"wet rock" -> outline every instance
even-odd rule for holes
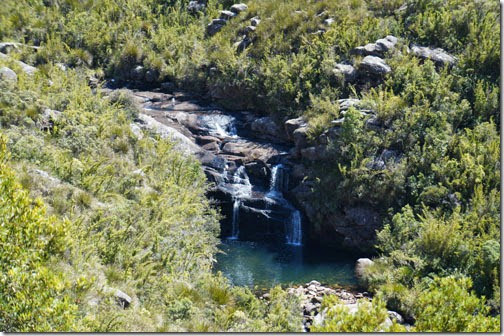
[[[240,3],[238,4],[236,4],[232,5],[230,9],[233,13],[238,14],[241,12],[245,11],[249,8],[248,7],[246,4]]]
[[[372,75],[381,76],[382,76],[390,72],[391,72],[391,68],[388,66],[384,60],[378,57],[374,56],[366,56],[362,61],[359,66],[359,70],[368,73]]]
[[[342,78],[347,82],[354,82],[357,76],[357,72],[353,66],[352,65],[344,64],[336,64],[334,69],[332,71],[335,76]]]
[[[418,57],[422,59],[429,59],[433,61],[437,66],[443,66],[447,65],[450,66],[456,63],[456,58],[449,54],[444,50],[440,48],[432,49],[427,47],[423,47],[416,45],[411,45],[411,53]]]
[[[253,185],[261,185],[265,187],[269,187],[269,183],[270,169],[267,164],[263,161],[259,160],[256,160],[249,163],[245,164],[246,170],[250,178]]]
[[[226,25],[226,20],[222,19],[213,19],[211,23],[207,25],[206,31],[209,36],[215,35],[218,32]]]
[[[13,82],[17,82],[17,74],[11,69],[7,67],[1,67],[0,70],[0,80],[4,81]]]

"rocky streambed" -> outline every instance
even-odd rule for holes
[[[298,296],[300,299],[300,309],[303,313],[303,331],[309,332],[311,327],[315,325],[319,326],[323,324],[327,312],[327,308],[322,309],[322,303],[325,297],[329,295],[333,295],[337,296],[341,303],[338,305],[346,307],[351,314],[358,314],[359,307],[363,302],[372,301],[371,295],[366,292],[359,292],[341,288],[333,288],[326,286],[315,280],[313,280],[305,284],[295,287],[291,287],[286,290],[289,294]],[[383,327],[391,325],[393,320],[409,328],[409,325],[405,324],[401,315],[393,311],[388,311],[388,316],[383,322]],[[268,295],[264,295],[261,298],[268,300]]]

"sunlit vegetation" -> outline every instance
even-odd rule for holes
[[[312,164],[313,179],[317,181],[313,197],[320,212],[330,212],[344,199],[354,203],[365,200],[381,212],[386,223],[377,236],[377,259],[367,275],[370,290],[381,297],[354,316],[327,299],[328,317],[320,331],[376,331],[383,327],[378,318],[392,308],[412,321],[414,331],[498,331],[500,327],[500,263],[499,4],[495,1],[430,0],[380,1],[348,0],[288,1],[247,0],[248,8],[212,37],[205,36],[205,25],[236,1],[208,0],[205,12],[190,14],[185,0],[3,0],[0,9],[0,41],[14,41],[41,48],[21,47],[9,53],[11,60],[0,58],[0,65],[13,69],[18,75],[17,82],[0,81],[0,269],[0,329],[8,331],[300,331],[301,317],[296,301],[279,288],[272,289],[270,303],[258,299],[249,289],[233,287],[220,275],[211,274],[219,233],[219,214],[204,195],[208,187],[197,160],[176,152],[171,143],[148,134],[138,138],[129,127],[139,111],[134,101],[123,93],[107,96],[89,86],[89,79],[133,80],[132,71],[139,65],[149,72],[149,85],[171,82],[182,88],[223,98],[218,101],[226,107],[251,109],[281,121],[301,115],[310,121],[312,137],[328,129],[339,114],[338,98],[357,97],[376,112],[383,129],[367,129],[359,112],[349,109],[339,139],[331,144],[328,159]],[[392,70],[377,87],[346,85],[331,72],[336,63],[351,59],[350,50],[388,35],[400,37],[400,51],[386,59]],[[405,51],[411,43],[442,48],[457,58],[455,66],[442,68],[429,61],[421,61]],[[261,18],[251,46],[240,53],[235,48],[239,33],[256,15]],[[400,160],[388,169],[375,171],[368,164],[386,148],[400,153]],[[127,310],[119,307],[114,292],[118,289],[133,298]],[[19,59],[38,68],[36,75],[26,75],[12,59]],[[47,128],[46,108],[61,112]],[[331,27],[321,24],[328,16],[335,20]],[[395,323],[389,331],[403,331]]]

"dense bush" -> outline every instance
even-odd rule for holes
[[[217,243],[218,215],[205,198],[205,177],[196,161],[176,153],[170,143],[150,137],[137,138],[128,126],[138,112],[134,102],[121,91],[108,98],[88,86],[88,78],[131,80],[149,70],[151,86],[168,80],[185,89],[218,97],[221,104],[234,108],[249,108],[280,121],[302,115],[309,121],[312,140],[332,126],[330,121],[341,117],[338,98],[360,98],[367,108],[374,110],[381,129],[367,129],[365,118],[355,109],[348,110],[338,138],[329,145],[327,159],[316,163],[305,162],[310,169],[309,179],[315,181],[312,203],[322,214],[340,211],[345,204],[366,203],[378,211],[386,224],[377,236],[378,259],[367,275],[372,290],[382,294],[387,305],[418,321],[417,330],[489,330],[487,314],[500,314],[500,251],[499,44],[499,6],[496,1],[428,0],[386,1],[301,1],[249,0],[248,10],[231,20],[217,35],[206,36],[205,25],[236,1],[210,0],[202,13],[187,12],[188,1],[134,0],[107,1],[39,0],[6,0],[0,8],[0,41],[16,41],[41,48],[21,47],[9,54],[40,69],[33,77],[25,76],[16,62],[0,58],[0,63],[18,72],[18,83],[0,81],[0,125],[12,154],[12,166],[24,187],[35,196],[42,196],[50,214],[68,230],[67,250],[57,268],[70,276],[72,302],[63,300],[70,314],[75,303],[79,318],[76,323],[77,330],[292,330],[298,325],[292,304],[278,289],[277,303],[266,306],[244,289],[230,288],[221,277],[209,276]],[[347,84],[331,72],[337,62],[360,62],[349,50],[390,34],[400,37],[397,53],[386,55],[392,71],[379,83]],[[406,51],[412,43],[444,49],[458,59],[454,67],[441,67],[428,60],[423,62]],[[427,323],[432,307],[442,301],[441,294],[448,300],[469,297],[469,303],[456,318],[440,312],[439,322]],[[250,47],[239,53],[235,44],[253,16],[261,17]],[[133,307],[120,313],[106,289],[121,288],[135,298]],[[46,108],[63,112],[51,128],[43,132],[38,130]],[[382,170],[374,169],[372,163],[386,150],[398,154]],[[57,329],[71,329],[73,318],[52,323],[50,315],[39,314]],[[58,181],[42,180],[32,172],[40,168]],[[476,294],[467,294],[470,280],[453,280],[452,275],[471,280]],[[54,295],[65,295],[66,285],[58,285]],[[343,330],[337,316],[330,330]],[[52,265],[51,257],[35,267]],[[356,330],[373,330],[363,322]],[[489,311],[479,306],[484,295]],[[311,224],[319,227],[329,224],[322,220]],[[420,306],[413,298],[423,292]],[[328,17],[335,19],[332,25],[323,24]],[[7,330],[21,330],[14,323]],[[343,314],[345,322],[354,318]]]

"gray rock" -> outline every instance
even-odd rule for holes
[[[114,295],[119,305],[124,309],[128,308],[132,301],[131,297],[125,293],[118,289],[116,289]]]
[[[221,30],[226,24],[226,20],[222,19],[215,19],[207,26],[206,30],[207,34],[211,36],[215,34]]]
[[[301,152],[301,157],[310,161],[318,161],[323,160],[327,157],[326,147],[322,145],[318,145],[320,146],[314,146],[301,149],[300,154]]]
[[[303,126],[294,130],[293,134],[292,132],[292,137],[294,141],[296,148],[299,150],[306,147],[308,143],[308,128],[307,126]]]
[[[193,154],[200,151],[200,148],[186,136],[177,130],[173,128],[163,124],[159,122],[153,118],[145,114],[140,113],[138,118],[142,122],[139,126],[152,132],[159,134],[163,138],[167,138],[175,143],[175,149],[179,150],[184,153],[189,154]]]
[[[351,55],[370,56],[382,56],[382,49],[375,43],[369,43],[364,46],[360,46],[353,49],[350,52]]]
[[[194,13],[202,11],[205,9],[205,4],[199,1],[190,1],[188,5],[187,10],[192,13]]]
[[[21,68],[23,72],[29,75],[33,75],[37,70],[36,68],[25,63],[20,61],[15,60],[15,61]],[[10,60],[9,59],[11,58],[6,55],[2,53],[0,53],[0,59]]]
[[[251,124],[251,126],[252,130],[257,132],[260,133],[272,136],[277,137],[282,134],[282,132],[280,128],[276,123],[271,117],[262,117],[257,119]]]
[[[394,311],[388,311],[389,318],[392,320],[395,320],[397,323],[402,324],[404,323],[404,320],[402,316],[398,313]]]
[[[133,134],[137,137],[137,139],[141,140],[143,138],[143,134],[142,131],[138,125],[134,123],[131,123],[130,125],[130,129]]]
[[[0,70],[0,78],[2,81],[17,82],[17,74],[11,69],[7,67],[1,67]]]
[[[366,269],[374,264],[374,262],[368,258],[359,258],[356,263],[355,270],[355,274],[357,279],[360,283],[365,285],[366,284],[365,277],[366,273]]]
[[[323,22],[324,24],[328,26],[332,25],[335,21],[333,18],[327,18],[329,19],[325,19]]]
[[[339,99],[338,102],[340,109],[340,111],[345,111],[349,109],[351,107],[359,108],[361,103],[361,100],[353,98],[347,98],[343,99]]]
[[[220,19],[227,20],[229,20],[236,16],[237,14],[231,11],[223,10],[224,11],[220,11]]]
[[[243,32],[246,34],[248,34],[256,31],[256,26],[253,26],[251,25],[246,27],[243,30]]]
[[[20,48],[22,45],[22,44],[15,42],[0,42],[0,52],[6,54],[10,53],[12,50],[16,50]]]
[[[381,76],[391,72],[391,68],[388,66],[384,60],[378,57],[374,56],[366,56],[362,61],[359,67],[359,70],[369,73],[369,74]]]
[[[259,17],[256,17],[252,18],[250,22],[251,22],[251,25],[257,27],[261,21]]]
[[[285,120],[284,126],[287,137],[290,140],[294,140],[293,133],[293,132],[299,128],[308,126],[307,125],[307,124],[303,117],[297,117],[299,118],[290,119],[286,121]]]
[[[252,39],[246,36],[244,36],[240,42],[235,43],[235,45],[237,52],[242,52],[248,47],[252,44]]]
[[[234,13],[237,14],[241,12],[245,11],[249,8],[248,7],[246,4],[240,3],[239,4],[235,4],[231,6],[230,10]]]
[[[143,66],[139,65],[137,65],[137,66],[132,69],[131,68],[130,75],[131,79],[137,81],[143,81],[145,74],[145,69]]]
[[[451,66],[456,62],[456,58],[449,54],[441,48],[432,49],[427,47],[423,47],[415,45],[411,45],[411,52],[416,56],[422,59],[431,59],[436,65],[441,66],[447,65]]]
[[[347,82],[352,82],[356,79],[357,73],[355,69],[352,65],[344,64],[336,64],[334,69],[332,71],[334,75],[341,77]]]

